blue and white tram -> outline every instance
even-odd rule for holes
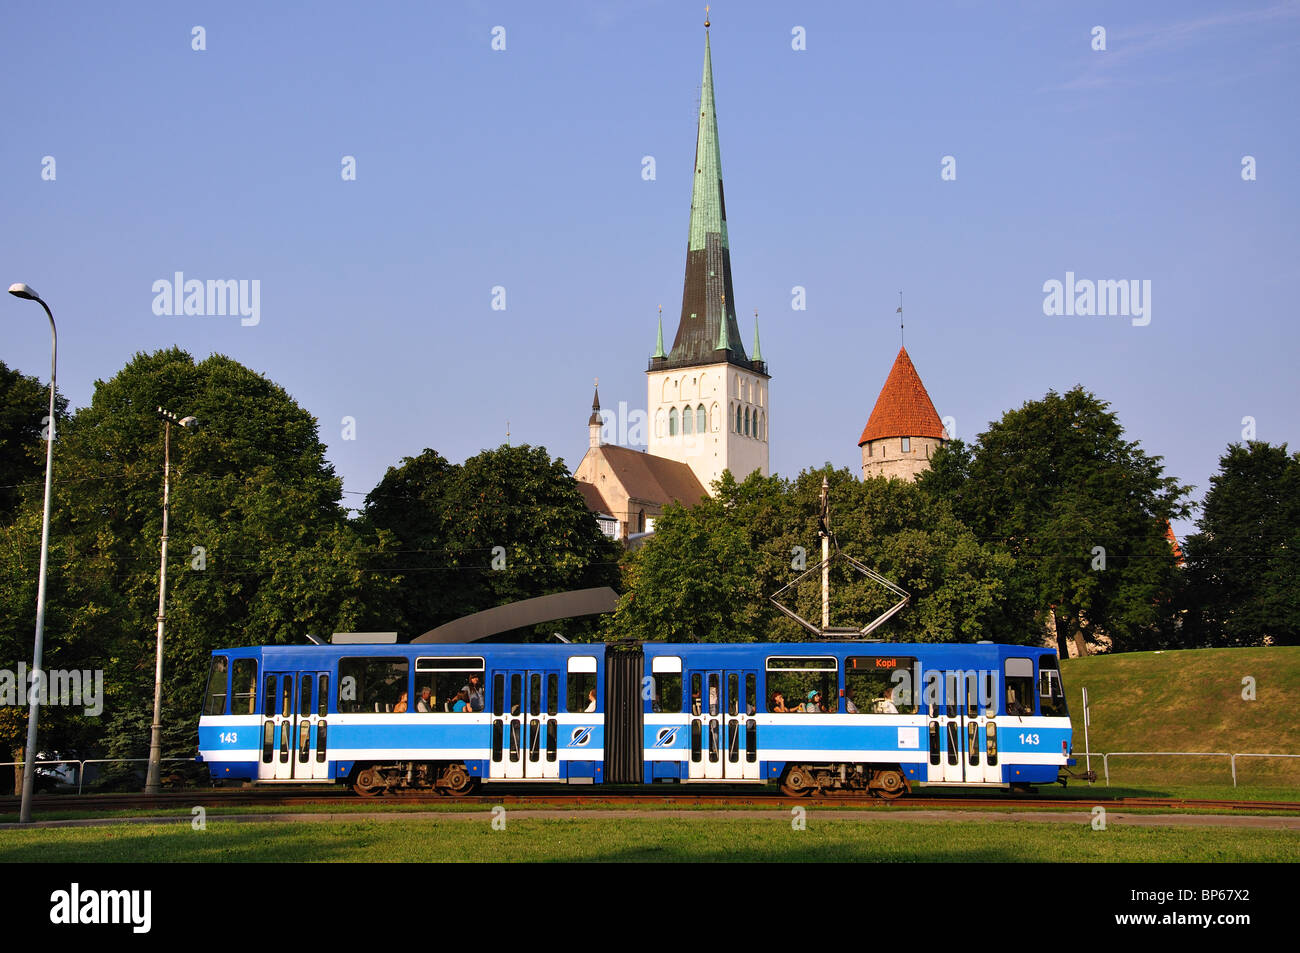
[[[215,651],[198,732],[200,753],[215,780],[348,784],[363,796],[417,788],[464,795],[479,783],[779,783],[791,795],[833,790],[896,798],[916,784],[1007,787],[1055,782],[1071,763],[1071,729],[1056,657],[1049,649],[1002,645],[835,643],[714,644],[536,644],[268,646]]]

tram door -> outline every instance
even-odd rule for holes
[[[929,758],[929,780],[952,783],[997,782],[1001,780],[997,759],[996,721],[997,699],[995,673],[983,673],[984,683],[981,687],[981,672],[941,672],[943,689],[941,701],[931,700],[928,706]]]
[[[328,764],[326,756],[328,689],[328,673],[302,672],[298,673],[266,673],[264,680],[264,708],[259,769],[259,780],[326,779]]]
[[[511,671],[494,674],[493,688],[492,757],[491,777],[511,779],[559,779],[557,716],[561,681],[557,671]]]
[[[690,672],[690,757],[688,775],[689,779],[714,780],[756,780],[760,778],[757,751],[757,727],[755,717],[757,694],[757,672],[753,670],[698,670]]]

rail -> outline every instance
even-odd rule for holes
[[[1106,785],[1110,786],[1109,759],[1113,757],[1220,757],[1229,759],[1233,786],[1238,787],[1236,764],[1238,758],[1300,758],[1299,754],[1247,753],[1209,752],[1114,752],[1102,754]]]

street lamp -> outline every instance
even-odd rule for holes
[[[145,790],[146,795],[157,795],[160,790],[161,741],[161,705],[164,637],[166,569],[168,533],[170,458],[170,427],[173,422],[186,429],[193,430],[199,422],[192,416],[181,418],[159,406],[156,411],[165,424],[165,456],[163,518],[161,544],[160,589],[158,614],[154,700],[149,757]]]
[[[55,322],[48,306],[32,288],[22,283],[13,283],[8,292],[19,298],[39,302],[49,318],[52,336],[50,393],[41,549],[39,572],[32,683],[29,699],[29,717],[20,808],[20,823],[31,823],[31,804],[34,788],[41,678],[43,655],[43,639],[51,498],[53,449],[55,436],[55,403],[57,338]]]

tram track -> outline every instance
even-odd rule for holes
[[[33,799],[33,813],[78,813],[230,807],[350,806],[361,813],[408,805],[502,805],[524,807],[585,809],[607,807],[659,809],[708,808],[770,808],[813,807],[900,811],[915,809],[977,809],[1088,810],[1099,805],[1112,810],[1138,810],[1300,813],[1300,802],[1141,797],[1049,798],[1026,794],[998,797],[979,795],[912,796],[893,800],[841,795],[790,797],[781,793],[722,791],[692,792],[574,792],[570,790],[541,791],[528,793],[490,792],[453,797],[421,792],[362,799],[343,789],[327,792],[312,789],[270,790],[189,789],[150,795],[136,793],[41,795]],[[18,813],[18,797],[0,797],[0,814]]]

